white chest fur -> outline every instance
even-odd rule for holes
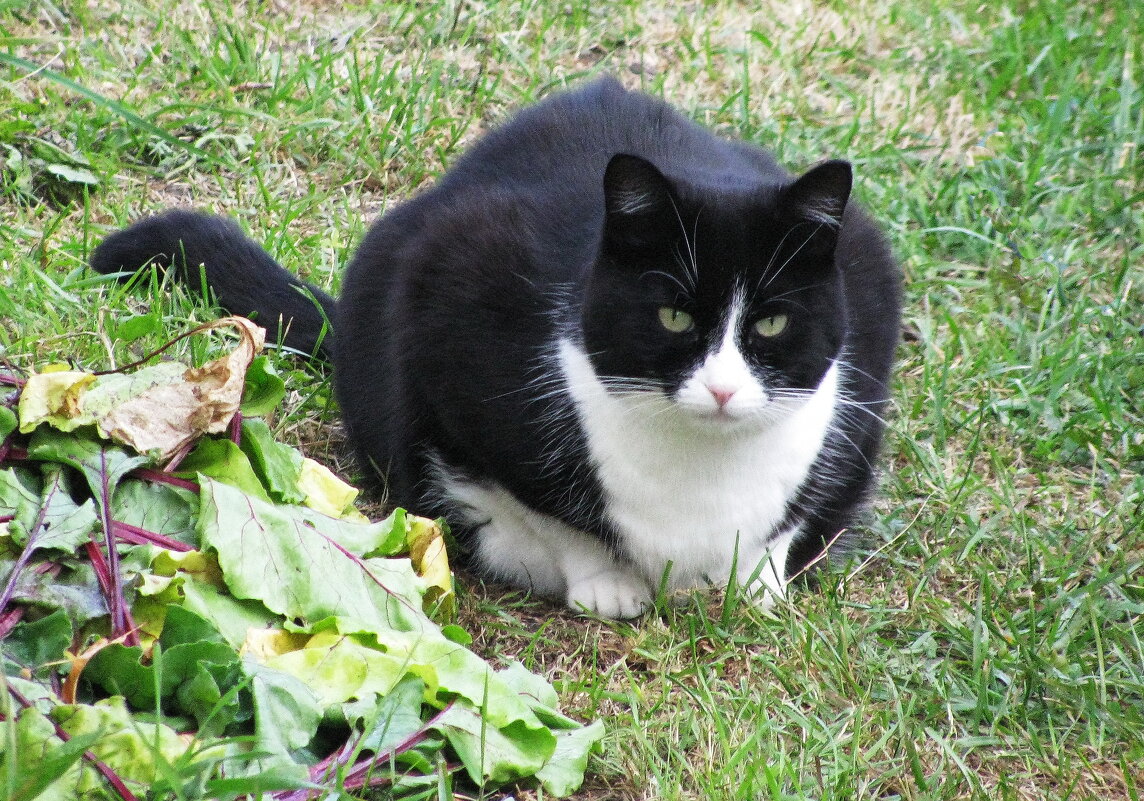
[[[770,547],[780,547],[784,555],[792,532],[776,532],[788,502],[803,482],[821,449],[835,411],[839,366],[831,366],[817,389],[802,402],[762,421],[701,419],[668,398],[644,393],[620,394],[606,391],[583,351],[567,339],[559,344],[559,359],[570,392],[575,401],[606,498],[607,510],[628,555],[648,582],[655,587],[671,562],[670,585],[673,589],[727,581],[737,549],[741,576],[749,575]]]

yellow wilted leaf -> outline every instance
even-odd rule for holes
[[[92,421],[80,419],[80,400],[84,392],[97,378],[93,373],[68,370],[37,373],[29,377],[20,395],[18,407],[21,433],[29,433],[42,422],[47,422],[63,431],[68,431]]]
[[[367,520],[352,505],[360,491],[344,482],[326,467],[308,458],[304,458],[297,484],[298,488],[305,496],[304,505],[331,517],[364,521]]]
[[[246,638],[239,650],[240,656],[249,656],[260,662],[264,662],[273,657],[301,649],[306,646],[311,634],[290,632],[280,629],[251,628],[247,632]]]
[[[192,575],[200,581],[219,588],[226,587],[224,579],[215,554],[199,551],[178,552],[172,551],[161,551],[152,562],[152,570],[158,576],[173,576],[178,572]]]
[[[455,610],[455,600],[452,576],[442,530],[436,522],[427,518],[410,515],[407,519],[409,523],[406,539],[412,564],[415,571],[430,585],[424,597],[424,606],[427,611],[436,611],[438,616],[451,617]]]
[[[229,317],[198,327],[193,333],[220,328],[237,328],[241,339],[233,351],[196,369],[167,361],[129,373],[111,373],[99,376],[77,371],[43,372],[30,377],[21,394],[19,406],[20,431],[27,434],[43,422],[65,432],[84,425],[95,424],[102,436],[164,460],[205,433],[223,433],[241,404],[246,369],[264,345],[265,331],[242,317]]]

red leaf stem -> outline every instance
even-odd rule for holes
[[[241,446],[242,438],[242,425],[243,417],[241,411],[236,411],[230,420],[228,432],[229,438],[233,441],[236,446]]]
[[[3,640],[20,621],[26,610],[22,607],[14,607],[0,615],[0,640]]]
[[[113,590],[113,581],[110,567],[98,543],[93,540],[85,544],[85,549],[95,573],[110,610],[111,599]],[[137,632],[138,628],[135,623],[130,611],[125,605],[123,611],[125,619],[124,627],[121,631],[115,632],[115,636],[122,634],[125,644],[130,646],[140,644]]]
[[[126,786],[122,779],[107,765],[96,757],[92,751],[88,750],[83,753],[83,757],[88,760],[111,785],[123,801],[137,801],[136,797]],[[20,693],[8,684],[8,691],[17,702],[26,709],[32,707],[31,703]],[[71,739],[71,735],[67,732],[55,721],[51,721],[57,737],[66,742]]]
[[[35,522],[28,534],[27,540],[9,575],[6,583],[0,594],[0,614],[6,609],[15,591],[20,574],[27,565],[35,550],[36,541],[44,527],[48,509],[59,485],[55,484],[41,505]]]
[[[454,702],[450,702],[408,737],[390,749],[373,755],[352,765],[342,778],[341,786],[347,789],[360,789],[367,786],[378,786],[393,783],[393,778],[387,773],[383,772],[376,776],[371,776],[372,771],[381,764],[415,747],[423,741],[440,718],[452,707]],[[345,765],[342,761],[354,751],[354,747],[348,742],[340,750],[310,769],[310,780],[316,783],[328,775],[329,769],[336,765]],[[305,801],[317,797],[319,791],[307,790],[298,790],[274,794],[270,796],[278,801]]]
[[[193,440],[186,443],[182,446],[174,453],[166,464],[162,466],[162,471],[167,473],[174,472],[186,457],[194,448],[197,444],[197,440]]]
[[[24,461],[28,459],[28,450],[9,444],[7,452],[3,458],[7,461]]]
[[[15,607],[4,612],[0,617],[0,640],[3,640],[20,621],[26,612],[25,607]],[[32,567],[32,572],[41,575],[50,575],[53,579],[60,571],[62,566],[54,562],[41,562]]]
[[[0,384],[6,384],[18,387],[22,387],[26,384],[26,380],[19,377],[13,374],[5,372],[0,372]]]
[[[195,550],[193,546],[161,534],[144,529],[119,521],[111,520],[111,527],[117,539],[132,544],[151,544],[169,550],[181,552],[187,552]]]
[[[111,637],[126,635],[125,643],[129,646],[140,644],[132,632],[133,627],[128,625],[129,613],[124,595],[119,565],[119,556],[116,546],[111,517],[111,497],[106,456],[106,451],[100,451],[100,487],[99,510],[105,539],[110,581],[107,597],[111,621]]]
[[[196,493],[201,490],[197,482],[181,478],[165,472],[146,468],[137,468],[129,474],[133,477],[156,483],[162,483],[188,490]]]

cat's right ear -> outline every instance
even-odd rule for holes
[[[616,154],[608,163],[604,177],[605,219],[604,239],[607,250],[620,254],[639,252],[673,240],[679,225],[675,196],[670,184],[661,172],[650,162],[640,157],[626,154]]]
[[[809,170],[785,188],[779,201],[788,225],[793,228],[811,225],[813,233],[798,247],[808,254],[825,254],[833,252],[852,188],[853,178],[852,166],[847,162],[840,160],[829,160]]]

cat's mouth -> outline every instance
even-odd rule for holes
[[[762,425],[772,422],[779,416],[780,411],[775,404],[764,402],[745,405],[698,403],[677,397],[674,399],[677,406],[689,420],[702,427],[716,429],[732,429]]]

